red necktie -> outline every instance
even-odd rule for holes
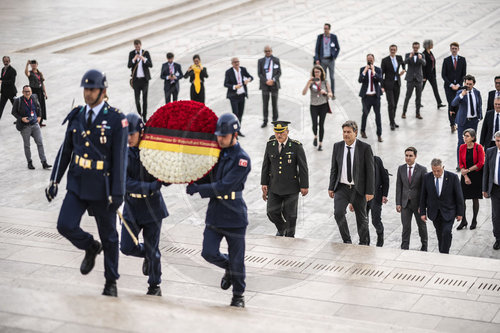
[[[454,68],[456,71],[457,65],[457,59],[455,56],[454,61]]]
[[[408,180],[411,185],[412,171],[411,173],[412,166],[409,166],[408,176]]]

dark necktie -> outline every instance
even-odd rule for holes
[[[475,115],[474,105],[472,97],[472,91],[469,91],[469,103],[471,112],[471,116],[474,117]]]
[[[348,146],[347,149],[348,149],[347,158],[347,179],[349,183],[352,183],[352,172],[351,167],[352,169],[351,156],[351,147]]]
[[[453,64],[455,71],[457,67],[457,59],[455,56],[453,59]]]
[[[87,127],[89,130],[92,124],[93,111],[91,108],[88,113],[87,123]]]
[[[498,132],[500,130],[499,117],[500,114],[498,113],[496,113],[495,128],[494,133]]]
[[[408,180],[411,185],[412,176],[412,172],[411,169],[412,171],[412,166],[409,166],[408,176]]]
[[[496,154],[499,156],[498,159],[497,163],[499,163],[497,174],[497,185],[500,184],[500,155],[498,155],[498,153]]]
[[[284,143],[281,143],[280,146],[280,155],[283,151],[284,147]]]
[[[439,178],[436,178],[435,187],[436,185],[436,191],[438,196],[440,195],[439,190]]]

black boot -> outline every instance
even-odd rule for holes
[[[32,170],[36,168],[34,166],[32,162],[33,161],[28,161],[28,166],[27,164],[28,169]]]
[[[465,218],[463,218],[461,222],[457,228],[457,230],[461,230],[465,227],[466,227],[468,223],[467,222]]]
[[[245,306],[244,296],[243,295],[239,296],[237,295],[233,295],[230,305],[231,306],[237,307],[244,308]]]
[[[148,276],[149,274],[149,262],[148,258],[145,257],[143,263],[142,267],[142,271],[145,276]]]
[[[470,226],[470,230],[472,230],[476,229],[477,223],[478,222],[474,219],[473,219]]]
[[[160,286],[156,285],[150,285],[148,288],[147,295],[160,296],[162,296],[162,294]]]
[[[108,296],[117,297],[117,288],[116,281],[114,280],[107,280],[104,287],[102,294],[103,295]]]
[[[44,169],[49,169],[53,166],[51,165],[49,165],[46,161],[42,161],[43,170]]]
[[[85,251],[86,253],[80,268],[81,274],[85,275],[89,273],[93,268],[95,264],[95,259],[98,254],[102,251],[102,246],[100,242],[96,240],[94,240],[93,244],[87,249]]]
[[[377,241],[376,246],[378,247],[382,247],[384,244],[384,234],[383,232],[381,233],[377,233]]]
[[[230,269],[226,269],[225,273],[221,280],[221,284],[220,285],[223,290],[227,290],[232,285],[232,281],[231,274],[229,270]]]

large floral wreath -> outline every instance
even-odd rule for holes
[[[190,183],[201,178],[211,170],[218,160],[220,148],[213,133],[218,119],[214,112],[202,103],[191,101],[176,101],[160,107],[150,118],[146,124],[144,135],[139,145],[141,162],[149,173],[161,180],[168,183]]]

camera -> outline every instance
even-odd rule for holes
[[[313,81],[318,82],[316,81],[320,81],[320,79],[318,78],[313,78]]]
[[[35,64],[38,62],[35,60],[30,60],[30,64]]]
[[[372,64],[372,62],[367,62],[367,63],[370,67]]]

